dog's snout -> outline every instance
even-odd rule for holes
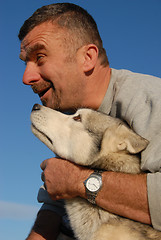
[[[41,109],[41,105],[37,104],[34,104],[33,109],[32,107],[32,111],[36,111]]]

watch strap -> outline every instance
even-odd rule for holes
[[[86,190],[87,199],[90,203],[95,204],[96,204],[96,198],[98,194],[98,193],[100,190],[102,186],[102,184],[98,191],[94,192],[89,191],[86,187],[86,183],[89,178],[95,175],[99,176],[101,179],[102,181],[102,173],[105,171],[101,170],[95,169],[93,173],[84,181],[84,183]]]
[[[97,196],[97,193],[95,193],[91,194],[87,193],[87,199],[90,203],[95,204],[96,204],[96,201],[95,200]]]

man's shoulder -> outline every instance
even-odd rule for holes
[[[122,69],[119,70],[115,69],[112,68],[111,80],[112,80],[116,92],[119,91],[124,88],[125,90],[127,89],[130,91],[135,91],[138,89],[142,90],[144,89],[147,93],[150,89],[153,90],[161,92],[161,78],[154,76],[146,74],[133,72],[128,70]]]
[[[111,77],[117,79],[121,80],[122,78],[122,80],[129,79],[135,79],[133,78],[140,80],[138,79],[143,80],[148,79],[152,80],[150,79],[155,79],[161,81],[161,78],[148,74],[135,72],[129,70],[123,69],[117,69],[111,68]]]

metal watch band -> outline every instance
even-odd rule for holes
[[[95,204],[96,204],[96,201],[95,201],[97,194],[92,194],[94,195],[90,194],[87,193],[87,199],[90,203]]]
[[[94,192],[90,192],[87,188],[86,189],[87,200],[91,203],[94,204],[96,204],[96,201],[95,200],[98,194],[98,193],[100,190],[102,186],[101,186],[98,191]],[[97,176],[101,177],[101,181],[102,179],[102,173],[105,171],[101,170],[95,169],[93,173],[86,179],[84,183],[85,187],[86,187],[86,182],[90,177],[94,176],[98,175]]]

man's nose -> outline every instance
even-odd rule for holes
[[[36,66],[34,66],[34,63],[30,62],[32,63],[28,62],[23,76],[23,83],[26,85],[34,85],[32,84],[40,80],[40,74],[39,74]]]

